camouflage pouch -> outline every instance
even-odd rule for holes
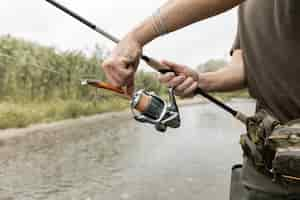
[[[273,176],[275,181],[279,177],[291,181],[296,181],[300,183],[300,119],[298,120],[292,121],[284,125],[280,124],[280,122],[274,118],[265,111],[263,109],[254,116],[248,119],[247,128],[247,134],[241,136],[241,144],[245,154],[252,159],[253,162],[257,169]]]
[[[247,120],[247,134],[241,136],[241,140],[240,142],[243,150],[246,155],[252,159],[255,165],[260,168],[272,168],[272,162],[274,155],[272,151],[267,148],[267,138],[271,135],[274,128],[280,124],[276,119],[271,116],[265,111],[261,109],[255,116],[251,117]]]
[[[295,120],[283,126],[280,126],[273,131],[271,135],[267,139],[268,145],[275,153],[274,158],[272,162],[272,173],[287,178],[300,181],[300,120]]]

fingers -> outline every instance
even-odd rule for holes
[[[173,88],[175,89],[175,93],[177,96],[184,97],[190,97],[194,96],[194,91],[197,89],[198,85],[198,81],[194,80],[192,77],[178,76],[177,76],[173,73],[168,73],[164,75],[161,75],[159,79],[161,83],[167,85],[165,86]]]
[[[165,65],[175,72],[176,74],[180,74],[185,72],[185,69],[188,68],[184,65],[177,64],[170,61],[163,60],[161,63],[164,65]]]
[[[184,97],[191,97],[195,96],[195,92],[194,94],[195,91],[198,87],[198,83],[196,82],[195,81],[192,85],[184,90],[181,96]]]
[[[114,49],[111,53],[109,58],[103,62],[102,67],[105,73],[107,78],[110,83],[117,87],[128,86],[133,87],[133,83],[134,75],[139,63],[140,58],[142,54],[142,45],[133,37],[128,36],[122,39]]]
[[[178,76],[174,78],[168,82],[167,86],[171,88],[176,88],[182,84],[183,82],[184,84],[185,78],[184,76]]]
[[[102,65],[102,67],[104,71],[109,82],[113,85],[117,87],[125,86],[125,85],[133,79],[135,71],[135,67],[133,66],[129,63],[122,59],[107,59]]]
[[[174,88],[178,86],[184,82],[185,78],[185,76],[176,76],[175,73],[168,73],[164,75],[161,75],[159,79],[159,80],[161,83],[166,85],[167,87]]]
[[[175,88],[175,91],[176,95],[177,95],[181,97],[190,97],[194,96],[194,92],[197,88],[198,86],[198,82],[194,80],[190,77],[188,78],[181,84]]]
[[[184,80],[184,82],[176,87],[176,89],[177,91],[182,93],[194,83],[194,80],[190,77],[188,77],[188,78]]]
[[[164,84],[167,84],[171,79],[175,77],[175,73],[171,72],[172,73],[167,73],[163,75],[159,76],[159,81]]]

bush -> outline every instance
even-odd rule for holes
[[[10,128],[14,127],[21,128],[25,127],[30,124],[30,122],[28,118],[24,112],[20,111],[8,111],[0,114],[0,129]]]
[[[63,115],[65,119],[66,118],[76,118],[84,111],[84,107],[80,103],[75,101],[72,101],[70,102],[65,106]]]
[[[0,104],[0,129],[13,128],[21,128],[26,127],[31,124],[37,123],[50,122],[66,119],[73,118],[77,118],[81,116],[87,116],[101,113],[111,111],[118,111],[129,107],[128,101],[115,98],[110,100],[105,100],[97,102],[82,101],[72,100],[64,101],[58,100],[54,102],[25,103],[4,103]]]

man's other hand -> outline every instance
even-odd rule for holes
[[[186,66],[178,64],[168,61],[162,61],[162,64],[167,66],[176,73],[169,73],[162,75],[161,75],[159,79],[161,83],[165,84],[166,86],[174,88],[175,90],[176,95],[182,97],[193,97],[194,95],[195,90],[199,87],[199,77],[198,73],[194,70],[193,70]]]

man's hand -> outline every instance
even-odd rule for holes
[[[207,92],[226,92],[233,91],[245,88],[247,85],[246,81],[246,77],[244,69],[243,54],[242,50],[235,50],[231,60],[226,67],[214,72],[209,72],[199,73],[183,65],[176,64],[168,61],[161,62],[168,67],[176,73],[168,73],[160,77],[161,83],[165,84],[169,87],[174,87],[177,95],[183,97],[190,97],[194,96],[194,93],[197,88],[198,87]]]
[[[114,86],[118,87],[127,86],[127,95],[132,95],[134,91],[134,76],[137,69],[142,52],[142,47],[135,39],[130,37],[126,37],[126,38],[122,40],[112,52],[109,58],[105,60],[102,66],[108,80]]]
[[[162,75],[159,79],[161,83],[165,84],[169,87],[175,88],[175,92],[177,96],[184,97],[192,97],[194,96],[194,92],[199,86],[199,76],[197,72],[187,67],[188,66],[181,65],[167,61],[162,61],[162,64],[167,66],[176,73],[168,73],[164,75]]]

